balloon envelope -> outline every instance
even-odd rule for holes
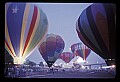
[[[40,44],[47,31],[48,25],[47,17],[43,11],[35,5],[34,4],[26,3],[6,3],[5,6],[5,47],[6,49],[15,60],[16,60],[17,57],[17,60],[23,58],[23,59],[27,58],[30,54],[36,47],[37,46]]]
[[[81,43],[76,43],[71,46],[71,51],[77,56],[79,56],[83,58],[83,60],[87,60],[86,59],[89,55],[91,51],[91,49]]]
[[[59,59],[61,59],[67,63],[68,63],[73,59],[75,55],[73,53],[69,52],[64,52],[60,54]]]
[[[95,52],[101,56],[102,58],[107,59],[111,58],[113,59],[115,58],[116,42],[116,5],[111,3],[96,3],[94,4],[93,4],[88,7],[84,10],[83,11],[79,17],[76,24],[76,29],[79,37],[83,43],[93,50]]]
[[[59,35],[51,34],[47,34],[46,38],[39,47],[38,50],[39,48],[40,53],[42,56],[44,60],[45,60],[49,67],[51,67],[56,60],[57,60],[59,56],[62,52],[64,49],[65,44],[63,40]]]

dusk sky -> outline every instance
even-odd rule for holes
[[[35,3],[36,5],[40,7],[47,16],[48,20],[48,33],[46,34],[54,33],[52,34],[60,35],[63,39],[65,43],[65,47],[63,51],[64,52],[68,52],[70,51],[71,53],[70,49],[69,49],[72,44],[81,42],[81,41],[78,36],[76,30],[76,22],[82,11],[87,7],[93,3]],[[90,63],[95,63],[99,62],[100,63],[104,63],[105,61],[98,55],[92,51],[86,60],[87,61]],[[45,62],[38,50],[37,48],[27,59],[28,59],[38,64],[38,63],[42,61]],[[58,59],[55,63],[59,64],[60,62],[65,63],[62,60]],[[77,58],[75,58],[71,61],[73,61]]]

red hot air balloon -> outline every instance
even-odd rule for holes
[[[48,22],[46,14],[38,7],[34,4],[28,3],[6,3],[5,6],[5,48],[13,58],[14,60],[14,64],[23,64],[23,63],[28,56],[33,52],[42,41],[44,37],[46,34],[48,27]]]
[[[79,37],[82,42],[90,48],[104,59],[111,59],[109,60],[111,61],[107,60],[106,62],[108,65],[113,64],[115,64],[115,56],[116,52],[115,54],[116,46],[116,5],[111,3],[97,3],[90,5],[90,6],[83,10],[77,21],[76,25],[76,29]]]
[[[48,65],[48,67],[51,67],[56,60],[57,60],[59,56],[62,52],[64,49],[65,44],[63,40],[59,35],[51,34],[47,34],[46,38],[41,44],[38,49],[39,49],[39,51],[43,58],[46,62]]]
[[[91,49],[84,45],[81,44],[83,43],[75,43],[77,44],[73,44],[71,47],[71,51],[77,56],[79,56],[83,58],[83,60],[87,60],[86,59],[89,55],[91,51]]]
[[[67,63],[68,63],[73,59],[75,55],[73,53],[69,52],[64,52],[60,54],[59,59],[61,59]]]

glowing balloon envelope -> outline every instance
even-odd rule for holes
[[[86,58],[90,55],[91,49],[81,43],[76,43],[72,45],[71,46],[71,50],[76,56],[80,56],[80,57],[84,59],[82,60],[86,60]]]
[[[107,59],[113,59],[115,58],[116,42],[116,5],[111,3],[97,3],[90,5],[90,6],[83,10],[83,11],[79,17],[76,24],[76,28],[78,35],[81,40],[86,45],[102,57],[102,58]],[[106,63],[108,63],[107,61]]]
[[[45,14],[40,8],[33,4],[27,3],[6,3],[5,6],[5,47],[6,49],[14,59],[15,62],[18,63],[23,63],[22,61],[26,59],[42,41],[44,36],[45,36],[48,28],[48,23],[47,16]]]
[[[73,59],[75,55],[73,53],[69,52],[64,52],[60,54],[59,59],[61,59],[67,63],[68,63]]]
[[[59,56],[62,52],[64,49],[65,44],[63,40],[59,35],[51,34],[47,34],[46,38],[39,47],[38,50],[39,48],[40,54],[41,54],[43,58],[46,62],[48,65],[48,67],[51,67],[56,60],[57,60]]]

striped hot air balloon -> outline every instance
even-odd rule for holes
[[[71,50],[76,56],[80,56],[80,57],[84,59],[82,60],[86,60],[86,58],[90,55],[91,49],[87,47],[88,46],[81,44],[83,43],[76,43],[72,45],[71,46]]]
[[[82,11],[82,12],[77,21],[76,25],[76,29],[79,37],[82,42],[90,48],[104,59],[110,59],[114,61],[116,53],[115,54],[116,46],[116,5],[112,3],[94,3],[88,7]],[[107,61],[106,62],[109,66],[110,62],[109,64],[110,61]]]
[[[44,37],[46,34],[48,27],[48,22],[46,14],[38,7],[36,5],[29,3],[6,3],[5,6],[5,47],[6,49],[14,59],[14,60],[16,63],[20,63],[22,60],[20,59],[26,59],[42,41]]]
[[[43,58],[45,60],[49,67],[51,67],[56,60],[57,60],[59,56],[62,52],[64,49],[65,44],[63,38],[62,40],[61,36],[53,34],[47,34],[46,38],[41,44],[38,49],[39,49],[39,51]]]
[[[69,52],[64,52],[60,54],[59,59],[61,59],[67,63],[69,63],[75,56],[73,53]]]

